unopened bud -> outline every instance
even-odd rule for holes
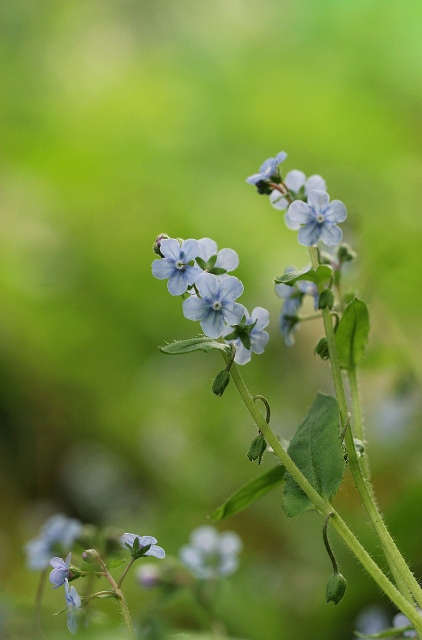
[[[324,337],[320,339],[314,350],[315,354],[321,357],[321,359],[325,360],[329,359],[329,352],[327,339]]]
[[[221,397],[223,394],[230,381],[230,372],[225,369],[218,373],[216,377],[213,382],[212,388],[212,392],[217,396]]]
[[[267,445],[264,435],[260,433],[251,441],[250,447],[247,453],[247,457],[248,457],[250,461],[254,461],[258,459],[258,464],[260,464]]]
[[[330,578],[327,584],[326,591],[326,601],[327,603],[331,601],[337,604],[341,601],[345,593],[347,586],[347,581],[341,573],[334,573]]]
[[[98,563],[100,557],[98,553],[95,549],[89,549],[82,552],[82,559],[86,562],[92,564]]]
[[[164,257],[160,249],[162,240],[170,238],[169,237],[166,233],[162,233],[157,236],[155,241],[153,245],[153,249],[154,253],[163,258]]]
[[[327,308],[331,310],[333,308],[334,304],[334,295],[331,289],[325,289],[320,293],[318,301],[318,309],[323,309]]]
[[[337,253],[338,259],[340,263],[353,261],[356,257],[357,256],[356,252],[352,250],[350,246],[346,243],[341,243],[338,248]]]

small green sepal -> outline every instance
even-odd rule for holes
[[[248,457],[250,461],[254,461],[258,459],[258,465],[261,464],[262,458],[264,453],[266,449],[267,444],[264,435],[260,432],[252,441],[249,449],[247,453],[247,457]]]
[[[341,243],[338,248],[337,251],[337,256],[340,263],[349,262],[355,260],[357,256],[356,252],[352,250],[350,246],[346,243]]]
[[[320,293],[318,303],[318,309],[323,309],[327,308],[331,310],[333,308],[334,304],[334,295],[331,289],[325,289]]]
[[[319,340],[314,350],[315,355],[317,355],[323,360],[328,360],[329,358],[329,354],[328,343],[327,339],[324,337]]]
[[[328,604],[331,600],[336,605],[341,601],[345,593],[347,586],[347,581],[341,573],[334,573],[330,578],[327,584],[326,589],[326,601]]]
[[[213,382],[212,391],[216,396],[220,397],[222,396],[230,381],[230,374],[228,370],[224,369],[219,372]]]

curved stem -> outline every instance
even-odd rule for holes
[[[124,570],[117,584],[117,587],[120,589],[122,583],[128,572],[132,566],[134,562],[134,558],[131,558],[128,564]]]
[[[390,569],[399,588],[408,601],[412,600],[409,590],[418,604],[422,609],[422,590],[398,549],[383,520],[382,516],[374,499],[372,487],[364,475],[356,451],[351,429],[346,429],[345,442],[348,454],[349,464],[356,486],[375,530],[383,547]],[[344,425],[347,419],[348,411],[342,376],[330,311],[326,307],[323,311],[323,319],[330,357],[332,375],[340,413],[341,424]],[[310,246],[309,251],[313,268],[316,269],[319,265],[318,249]]]
[[[131,616],[125,597],[119,586],[116,582],[111,574],[110,574],[106,565],[99,555],[97,560],[104,572],[104,575],[110,584],[117,599],[118,600],[122,615],[129,633],[129,636],[133,639],[135,639],[135,633]],[[123,578],[125,574],[124,572]],[[121,583],[122,577],[120,581]]]
[[[326,516],[331,512],[331,524],[338,532],[357,559],[384,592],[411,621],[418,633],[422,633],[422,619],[413,604],[406,599],[383,572],[361,544],[329,502],[318,494],[293,461],[283,447],[259,410],[242,377],[235,363],[230,370],[234,382],[250,414],[279,459],[296,482],[312,501],[316,509],[321,515]],[[227,355],[222,352],[223,357],[227,359]]]

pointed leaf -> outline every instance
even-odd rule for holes
[[[110,570],[118,567],[125,563],[126,563],[126,559],[122,558],[116,558],[118,557],[114,558],[111,558],[106,564],[107,568]],[[129,548],[130,550],[130,545]]]
[[[307,479],[320,495],[331,501],[338,489],[343,475],[345,465],[344,452],[339,433],[339,412],[336,398],[319,393],[316,398],[305,419],[299,427],[288,448],[288,453]],[[286,473],[286,483],[283,496],[283,509],[288,516],[295,516],[313,509],[313,503],[292,478],[290,474]]]
[[[368,340],[369,328],[369,316],[367,307],[365,303],[356,297],[352,302],[347,305],[336,330],[336,343],[340,361],[340,367],[343,369],[352,369],[358,365],[364,357]]]
[[[201,351],[208,352],[215,349],[229,353],[231,352],[231,346],[217,341],[206,336],[199,336],[191,339],[180,341],[176,341],[164,346],[158,348],[164,353],[174,355],[183,354],[201,350]]]
[[[283,465],[278,465],[261,475],[248,482],[230,497],[219,507],[211,514],[210,518],[214,520],[220,520],[239,512],[270,491],[282,481],[284,477],[285,469]]]
[[[327,265],[320,265],[316,270],[312,269],[305,271],[292,271],[275,278],[275,283],[283,283],[292,286],[298,281],[303,280],[312,282],[316,284],[325,284],[333,277],[333,270]]]

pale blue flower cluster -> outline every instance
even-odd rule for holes
[[[291,347],[295,344],[294,333],[299,329],[299,319],[297,314],[302,305],[305,294],[313,297],[314,301],[314,308],[318,309],[318,293],[317,286],[312,282],[303,280],[297,282],[292,286],[282,283],[275,284],[275,290],[277,295],[284,300],[281,314],[279,320],[279,330],[287,347]],[[284,273],[289,273],[296,270],[295,267],[287,267]]]
[[[163,257],[154,260],[152,264],[152,274],[159,279],[168,279],[168,289],[171,295],[184,295],[182,307],[184,316],[190,320],[199,321],[204,335],[214,339],[224,337],[227,342],[233,342],[236,347],[235,361],[239,364],[244,364],[250,361],[252,352],[262,353],[268,341],[268,333],[262,329],[268,324],[268,312],[258,306],[250,315],[245,307],[236,301],[243,292],[243,284],[238,278],[228,274],[238,267],[239,263],[238,255],[234,250],[227,248],[219,250],[217,244],[211,238],[191,239],[182,241],[161,235],[157,237],[155,245]],[[279,153],[274,162],[281,162]]]
[[[46,569],[49,565],[50,559],[55,552],[62,551],[69,551],[80,534],[83,527],[82,523],[75,519],[69,518],[62,514],[57,514],[50,517],[44,524],[39,536],[29,541],[25,546],[28,568],[35,571],[41,571]]]
[[[287,158],[287,154],[283,151],[282,151],[277,154],[275,158],[270,158],[264,161],[264,162],[260,167],[259,172],[252,175],[247,178],[246,181],[249,184],[256,185],[260,182],[269,180],[274,177],[279,177],[278,170],[278,166]]]
[[[325,180],[320,175],[313,175],[307,178],[303,172],[298,170],[288,171],[282,183],[280,176],[276,179],[277,166],[283,160],[277,160],[278,156],[267,160],[262,165],[259,173],[247,178],[247,183],[256,184],[260,193],[269,195],[270,202],[274,208],[285,212],[284,220],[288,228],[299,231],[298,236],[299,243],[305,246],[315,246],[320,240],[329,247],[338,244],[342,237],[342,231],[337,225],[345,220],[347,216],[346,209],[343,203],[338,200],[331,201],[327,193]]]
[[[233,532],[226,532],[219,534],[217,530],[211,526],[203,526],[194,530],[190,536],[190,543],[184,546],[180,549],[179,556],[184,565],[188,567],[195,577],[204,580],[231,575],[237,569],[239,564],[238,555],[242,547],[242,542],[239,536]]]

